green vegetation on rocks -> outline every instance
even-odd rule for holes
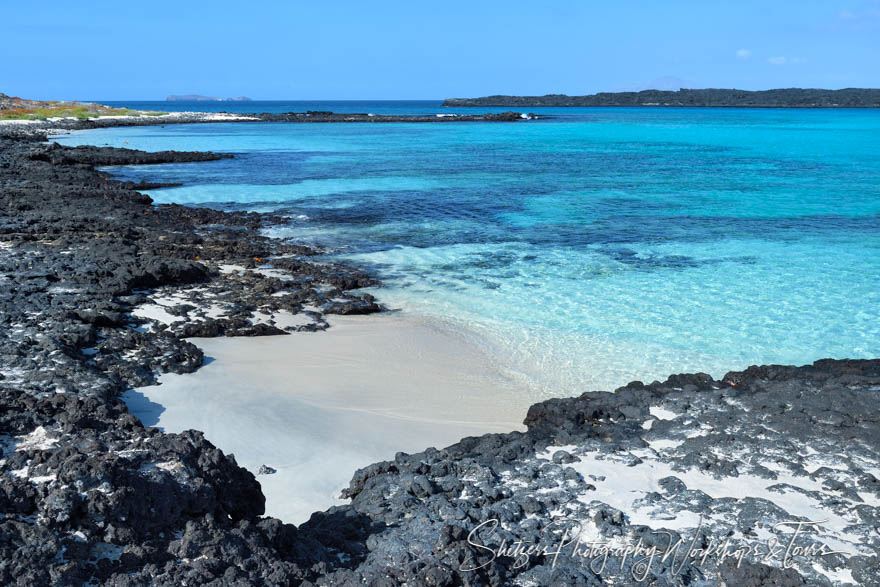
[[[107,116],[157,116],[165,114],[164,112],[146,112],[123,108],[114,108],[94,103],[71,101],[47,101],[27,100],[16,97],[10,97],[0,92],[0,120],[45,120],[51,118],[74,118],[82,120]]]

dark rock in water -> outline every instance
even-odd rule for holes
[[[261,465],[259,469],[258,470],[257,475],[269,475],[274,474],[278,471],[276,469],[266,465]]]
[[[81,119],[69,118],[54,120],[31,121],[28,126],[11,126],[0,121],[0,133],[6,136],[27,137],[37,132],[50,132],[131,126],[164,126],[170,124],[216,123],[220,122],[244,124],[258,122],[315,123],[346,123],[350,122],[389,123],[412,122],[423,123],[488,122],[514,122],[537,119],[536,115],[510,111],[499,113],[458,114],[394,115],[363,113],[336,113],[329,111],[309,111],[305,112],[272,113],[182,112],[155,113],[151,115],[111,116]],[[99,147],[89,147],[94,155],[115,157],[102,165],[121,164],[128,155],[118,156],[109,151],[102,152]],[[142,153],[138,156],[143,163],[155,163],[169,155]],[[192,153],[190,161],[200,160],[206,154]],[[212,160],[230,156],[226,154],[210,154]],[[88,150],[71,157],[87,157]],[[3,110],[4,98],[0,93],[0,110]],[[34,154],[38,156],[49,157],[53,154]],[[185,159],[174,159],[181,162]]]
[[[81,164],[91,166],[134,165],[211,161],[227,158],[232,158],[233,154],[206,152],[181,152],[173,151],[147,152],[121,148],[108,147],[80,146],[75,148],[65,147],[52,142],[50,145],[32,150],[30,156],[33,160],[49,162],[62,165]]]

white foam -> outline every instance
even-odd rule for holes
[[[4,125],[16,126],[20,125],[39,124],[43,123],[45,121],[34,119],[16,119],[12,120],[0,120],[0,128]]]

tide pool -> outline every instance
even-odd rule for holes
[[[651,380],[673,372],[706,371],[716,376],[755,363],[807,363],[822,358],[880,357],[880,123],[880,112],[864,110],[580,109],[535,110],[548,119],[522,123],[364,124],[210,124],[94,130],[57,138],[63,144],[106,144],[151,150],[212,150],[236,153],[236,158],[206,163],[114,168],[113,172],[128,179],[184,183],[182,187],[148,192],[157,202],[279,212],[291,218],[289,225],[272,229],[273,234],[326,247],[332,256],[371,267],[386,283],[374,293],[390,307],[451,323],[539,397],[615,387],[634,379]],[[382,112],[383,102],[364,110]]]

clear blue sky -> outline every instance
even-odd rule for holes
[[[477,1],[407,2],[190,1],[110,2],[99,0],[80,2],[48,0],[34,3],[12,1],[4,6],[0,20],[0,92],[39,99],[164,99],[167,94],[196,93],[226,97],[244,95],[257,99],[434,99],[503,93],[526,94],[563,93],[575,94],[655,87],[732,87],[748,89],[783,87],[880,87],[880,0],[764,0],[710,1],[565,0],[486,2]]]

